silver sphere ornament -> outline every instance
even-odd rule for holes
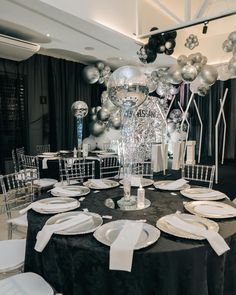
[[[145,74],[138,67],[132,66],[125,66],[119,68],[111,74],[108,82],[107,89],[109,96],[110,100],[118,107],[131,109],[137,107],[143,103],[146,99],[148,95],[149,91],[147,84],[147,78]]]
[[[172,83],[173,84],[179,84],[181,83],[183,79],[182,80],[182,76],[181,74],[182,68],[181,66],[177,64],[178,65],[174,65],[169,68],[167,72],[167,78],[168,82]]]
[[[204,65],[201,70],[200,75],[199,73],[200,78],[203,82],[205,84],[209,85],[213,85],[217,79],[218,75],[217,69],[213,66],[209,65]]]
[[[98,111],[97,116],[98,120],[103,121],[105,121],[109,119],[110,115],[110,114],[109,110],[103,107]]]
[[[209,86],[204,84],[202,84],[198,87],[198,92],[196,93],[200,96],[205,96],[207,93],[209,89]]]
[[[100,76],[99,71],[95,66],[93,66],[89,65],[89,66],[84,67],[83,72],[82,71],[83,77],[84,79],[87,83],[92,84],[96,83],[99,79]]]
[[[105,66],[103,62],[100,61],[96,63],[96,67],[101,71],[103,70]]]
[[[94,121],[90,123],[89,128],[91,134],[95,136],[97,136],[101,135],[104,131],[106,127],[104,123],[99,121],[95,121],[94,123]]]
[[[177,60],[177,63],[181,66],[182,66],[186,65],[188,60],[187,56],[183,55],[180,55]]]
[[[72,113],[75,117],[80,118],[84,118],[88,113],[88,108],[87,104],[83,101],[76,101],[72,104],[71,109]]]
[[[188,65],[188,64],[183,67],[181,72],[182,78],[185,82],[191,82],[196,78],[198,74],[197,69],[192,65]]]
[[[121,126],[121,119],[120,115],[115,115],[117,116],[113,116],[110,120],[110,121],[112,125],[115,129],[119,129]]]
[[[235,74],[236,76],[236,59],[233,57],[232,57],[229,62],[228,67],[229,73],[234,76]]]

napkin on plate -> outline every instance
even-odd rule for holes
[[[226,215],[235,215],[236,217],[236,208],[230,206],[224,207],[220,207],[215,204],[214,205],[214,201],[213,204],[200,204],[194,207],[194,211],[197,213],[213,214]]]
[[[229,247],[223,238],[216,232],[212,230],[208,230],[200,228],[198,226],[191,224],[186,221],[181,219],[178,215],[173,215],[168,218],[167,222],[176,228],[192,234],[206,238],[211,246],[217,254],[219,256],[221,255],[230,249]]]
[[[27,212],[28,210],[33,209],[40,209],[46,211],[55,211],[62,209],[60,210],[72,209],[76,207],[79,201],[75,200],[67,203],[45,203],[37,201],[32,203],[25,208],[19,211],[19,212],[21,215]]]
[[[116,239],[112,244],[110,248],[110,262],[109,269],[114,270],[121,270],[130,272],[132,267],[133,254],[134,248],[141,234],[143,227],[143,223],[141,222],[130,221],[126,221],[125,225],[119,233]]]
[[[160,188],[163,189],[169,190],[181,188],[184,184],[188,183],[189,182],[182,178],[180,179],[179,179],[167,184],[160,185]]]
[[[89,224],[93,222],[93,220],[92,216],[86,215],[88,214],[81,213],[63,222],[56,224],[48,225],[44,225],[44,226],[41,231],[39,231],[36,238],[37,240],[34,249],[38,252],[42,252],[49,241],[53,233],[64,230],[68,229],[74,226],[77,226],[77,231],[79,227],[83,228],[88,224]]]
[[[223,194],[219,191],[214,191],[206,192],[205,193],[203,189],[202,193],[192,193],[184,192],[184,195],[191,197],[205,199],[203,198],[208,198],[220,196]]]
[[[100,188],[110,188],[110,186],[105,183],[102,179],[90,179],[90,183],[94,185],[95,187],[99,189]]]
[[[66,196],[70,197],[77,196],[81,194],[81,191],[77,189],[78,190],[70,190],[65,188],[67,187],[60,187],[58,186],[54,188],[51,191],[52,195],[56,195],[60,197],[60,196],[62,197],[66,197]]]
[[[42,163],[42,169],[48,169],[47,163],[48,159],[49,158],[43,158]]]
[[[36,179],[38,180],[34,180],[33,183],[33,184],[38,185],[42,187],[45,187],[50,186],[57,182],[56,180],[50,179]]]

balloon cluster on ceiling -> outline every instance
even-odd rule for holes
[[[83,72],[83,77],[86,82],[90,84],[93,84],[97,82],[100,84],[104,84],[106,85],[110,77],[111,73],[111,69],[107,64],[106,66],[103,62],[99,61],[94,65],[89,65],[84,67]]]
[[[186,83],[190,83],[190,90],[194,93],[196,93],[201,96],[205,96],[210,86],[216,82],[218,75],[218,73],[215,67],[211,65],[207,65],[207,58],[200,53],[196,53],[188,56],[182,55],[177,59],[177,64],[169,68],[167,72],[168,76],[167,75],[169,81],[174,84],[177,84],[183,81]]]
[[[228,70],[230,75],[236,75],[236,31],[232,32],[231,32],[228,37],[227,40],[224,41],[222,46],[224,51],[227,52],[232,52],[233,57],[230,60],[228,66]]]
[[[163,54],[169,55],[173,54],[175,46],[176,46],[176,42],[175,40],[177,35],[176,31],[170,31],[172,32],[162,33],[150,36],[147,44],[141,47],[137,54],[141,62],[146,63],[150,63],[154,62],[156,58],[158,53],[161,54],[165,53]],[[154,27],[149,31],[153,31],[159,29]]]
[[[186,38],[185,47],[186,47],[191,50],[192,50],[199,45],[198,37],[196,35],[192,34],[191,34]]]

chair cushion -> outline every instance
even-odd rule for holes
[[[17,239],[13,240],[6,240],[0,241],[0,272],[6,272],[11,271],[20,267],[24,264],[26,240],[24,239]]]
[[[0,281],[0,295],[16,295],[14,294],[21,295],[52,295],[54,294],[53,290],[47,282],[40,276],[34,273],[29,272],[27,273],[23,273],[15,275]]]

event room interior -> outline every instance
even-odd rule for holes
[[[0,264],[0,295],[236,295],[236,290],[236,134],[236,0],[99,0],[0,0]]]

